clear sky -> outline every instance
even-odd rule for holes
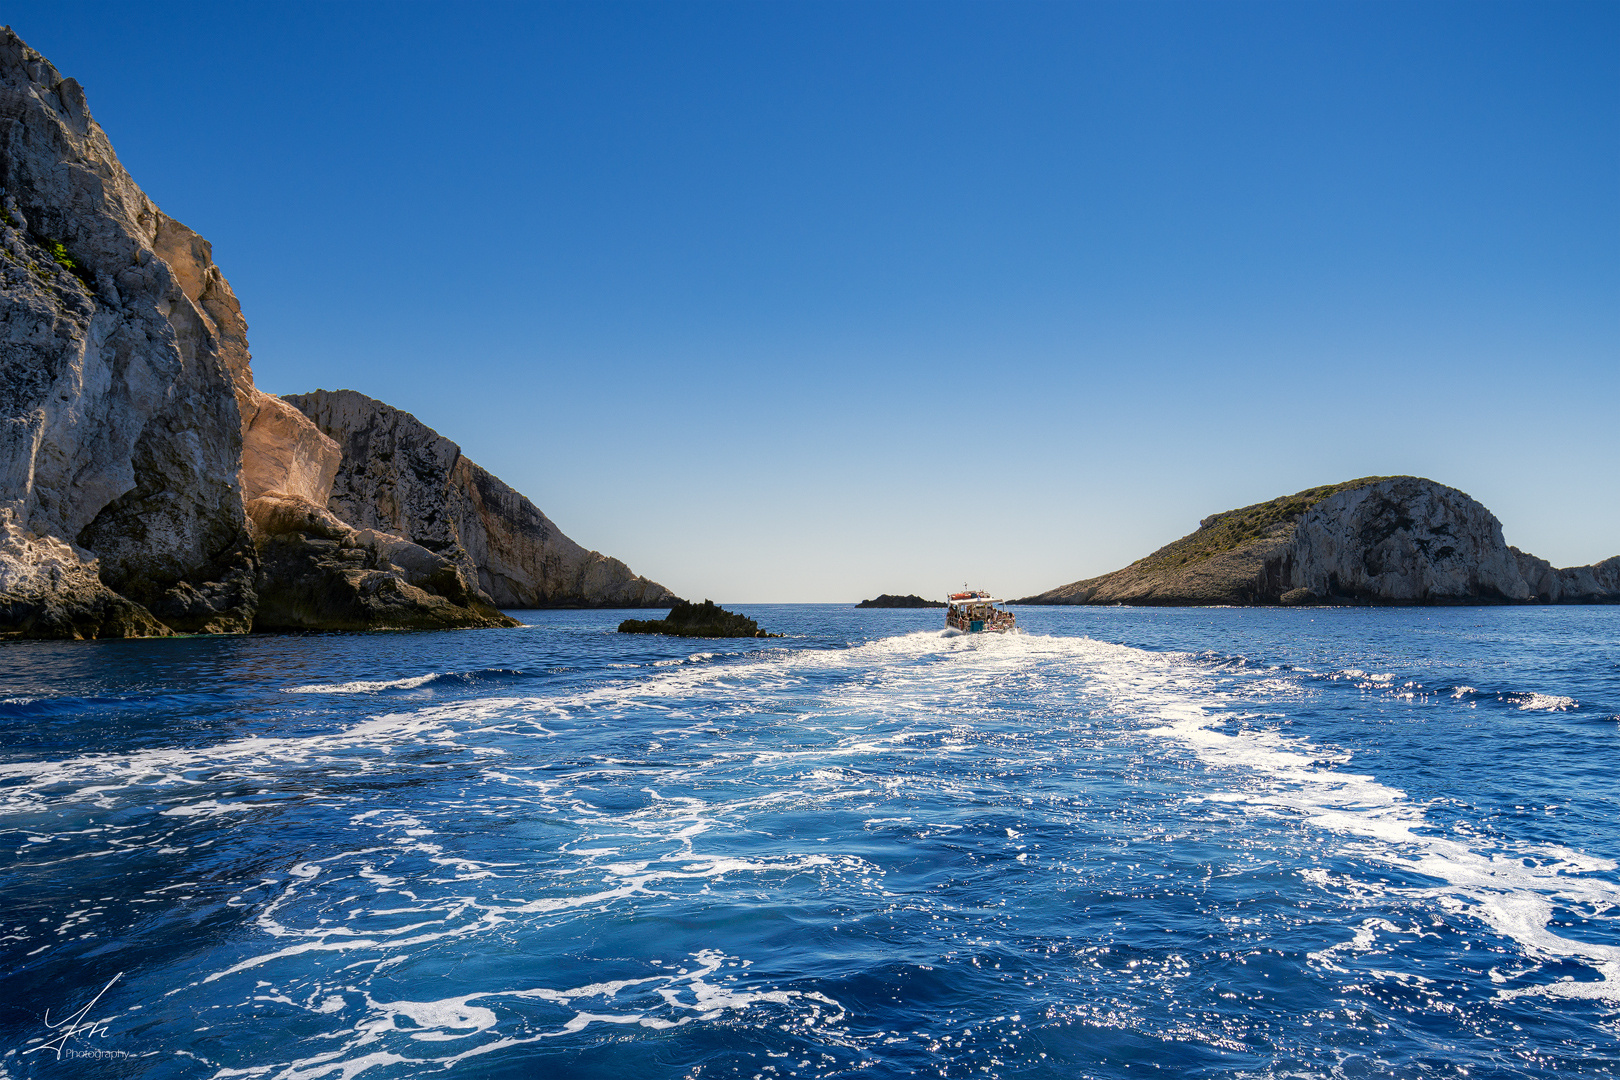
[[[272,393],[351,387],[413,412],[538,503],[569,535],[690,597],[745,601],[850,601],[882,591],[937,595],[964,582],[1017,596],[1116,568],[1191,530],[1208,513],[1366,474],[1417,473],[1466,490],[1499,514],[1509,542],[1568,566],[1620,552],[1620,3],[1526,3],[126,4],[11,2],[2,17],[86,89],[91,107],[136,179],[165,210],[208,237],[249,318],[257,382]]]

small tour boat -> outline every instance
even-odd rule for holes
[[[946,629],[966,633],[993,632],[1008,632],[1016,629],[1015,615],[1004,608],[1006,601],[991,598],[990,594],[981,590],[965,590],[949,595],[946,618]]]

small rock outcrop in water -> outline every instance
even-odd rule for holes
[[[464,456],[459,446],[403,411],[351,390],[321,391],[285,397],[342,448],[342,460],[326,506],[341,519],[357,526],[398,534],[452,562],[498,606],[509,608],[574,607],[666,607],[680,600],[669,589],[633,573],[623,562],[584,548],[562,533],[531,501]]]
[[[855,606],[861,608],[943,608],[948,605],[944,602],[924,599],[914,594],[901,595],[881,594],[876,598],[862,601]]]
[[[344,449],[293,406],[253,385],[245,319],[205,240],[158,209],[129,176],[88,110],[82,89],[6,28],[0,28],[0,635],[57,638],[134,637],[245,631],[512,626],[480,586],[477,566],[427,548],[371,519],[351,523],[327,508],[342,466]],[[595,571],[611,581],[613,565]]]
[[[1205,518],[1197,531],[1120,570],[1019,600],[1025,604],[1228,605],[1365,604],[1620,603],[1620,556],[1589,567],[1558,569],[1505,543],[1500,522],[1481,504],[1460,491],[1423,478],[1404,476],[1367,478],[1319,488]]]
[[[626,620],[619,625],[618,632],[625,633],[658,634],[686,637],[722,638],[731,637],[778,637],[782,635],[761,631],[756,621],[739,614],[727,611],[706,599],[702,604],[678,602],[664,620]]]

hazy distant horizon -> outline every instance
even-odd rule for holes
[[[1620,7],[1610,4],[746,4],[117,6],[16,3],[7,10],[12,29],[80,83],[125,165],[158,205],[208,238],[248,317],[258,385],[277,394],[350,387],[412,412],[538,504],[570,536],[689,598],[729,603],[851,603],[886,592],[935,597],[965,580],[1013,598],[1116,569],[1189,532],[1208,514],[1367,474],[1417,474],[1464,490],[1500,516],[1508,542],[1565,567],[1620,554],[1620,198]]]

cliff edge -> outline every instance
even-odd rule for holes
[[[1375,604],[1392,605],[1523,603],[1620,603],[1620,555],[1589,567],[1561,569],[1506,544],[1499,520],[1483,505],[1457,489],[1413,476],[1365,478],[1316,488],[1205,518],[1198,530],[1113,573],[1075,582],[1015,602],[1024,604],[1155,605]]]

